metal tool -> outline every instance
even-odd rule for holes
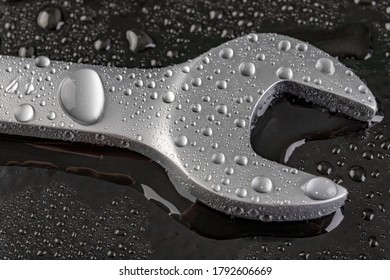
[[[165,168],[172,182],[181,194],[193,200],[197,199],[213,208],[234,216],[265,221],[285,221],[311,219],[330,214],[343,205],[348,191],[326,178],[315,176],[262,158],[253,151],[250,142],[251,125],[265,111],[277,92],[284,89],[311,102],[362,121],[370,121],[378,110],[375,98],[363,82],[341,63],[322,51],[302,41],[276,34],[252,34],[230,41],[194,59],[182,64],[160,69],[130,69],[89,65],[52,61],[45,57],[30,59],[0,56],[0,133],[85,142],[101,145],[116,146],[136,151],[153,159]]]

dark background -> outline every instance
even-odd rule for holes
[[[18,56],[32,56],[45,55],[54,60],[131,67],[161,67],[186,61],[228,40],[252,32],[275,32],[292,36],[311,43],[337,57],[363,79],[382,104],[385,118],[382,122],[366,130],[333,139],[309,142],[297,149],[287,164],[314,174],[321,174],[337,181],[348,189],[349,197],[343,210],[345,218],[337,228],[326,234],[306,234],[302,224],[290,224],[288,233],[297,229],[303,237],[292,237],[287,233],[281,234],[277,228],[256,231],[257,227],[246,228],[238,234],[223,235],[226,218],[209,219],[207,227],[216,231],[206,233],[170,216],[160,207],[144,198],[139,184],[169,191],[173,189],[163,170],[155,163],[134,153],[111,149],[55,143],[41,143],[42,140],[0,136],[0,257],[5,259],[28,258],[40,259],[63,258],[87,259],[91,258],[226,259],[381,259],[390,257],[390,230],[389,207],[390,185],[389,162],[390,136],[388,111],[390,60],[390,3],[383,1],[354,0],[331,1],[144,1],[12,1],[0,0],[0,54]],[[137,52],[131,51],[126,36],[126,30],[144,31],[157,47],[145,49],[141,44]],[[45,27],[37,23],[38,14],[45,10],[52,14],[50,25]],[[198,205],[194,205],[195,219],[207,220],[208,214]],[[239,226],[236,220],[228,226]]]

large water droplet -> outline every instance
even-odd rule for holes
[[[103,85],[98,74],[93,69],[82,69],[72,73],[62,81],[60,88],[60,99],[66,113],[77,122],[83,125],[92,125],[99,121],[102,115],[105,101]]]
[[[268,193],[272,191],[273,186],[272,182],[268,177],[262,176],[258,176],[254,178],[251,183],[252,188],[257,192],[262,193]]]
[[[338,191],[337,189],[337,185],[335,183],[328,179],[324,177],[315,177],[306,182],[302,188],[305,194],[309,197],[315,200],[324,200],[332,198],[336,196]]]
[[[22,104],[17,107],[14,115],[16,120],[19,122],[28,122],[32,120],[34,116],[34,108],[29,104]]]
[[[328,75],[333,75],[335,71],[335,69],[334,64],[332,60],[328,58],[321,58],[317,60],[315,67],[322,73]]]
[[[253,63],[249,62],[244,62],[240,64],[239,69],[240,73],[244,76],[248,76],[247,77],[255,75],[256,71],[255,65]]]

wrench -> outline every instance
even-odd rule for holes
[[[347,195],[346,189],[324,177],[318,177],[263,158],[255,153],[250,144],[251,126],[265,111],[278,92],[286,90],[313,103],[361,121],[370,122],[378,111],[378,105],[371,91],[352,71],[324,52],[304,42],[282,35],[264,33],[247,35],[225,43],[196,58],[181,64],[159,69],[129,69],[53,61],[43,56],[32,59],[0,56],[0,133],[83,142],[121,147],[138,152],[154,160],[166,169],[170,179],[179,193],[193,201],[196,199],[217,210],[233,216],[264,221],[288,221],[312,219],[330,214],[343,205]]]

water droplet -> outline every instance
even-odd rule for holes
[[[278,45],[278,49],[282,51],[286,51],[290,50],[291,46],[291,45],[290,41],[286,40],[281,40],[283,41],[280,41]]]
[[[229,59],[233,57],[234,53],[233,49],[229,48],[224,48],[219,52],[219,56],[224,59]]]
[[[265,59],[265,55],[262,53],[256,55],[257,60],[262,61],[266,60]]]
[[[338,192],[337,186],[335,183],[328,179],[324,177],[315,177],[306,182],[302,188],[305,194],[309,197],[315,200],[324,200],[332,198],[336,196]]]
[[[38,15],[37,20],[38,25],[42,28],[51,31],[60,29],[63,24],[63,17],[62,13],[60,9],[56,7],[47,7],[40,11]]]
[[[363,167],[359,166],[352,166],[349,170],[349,175],[352,180],[356,182],[364,182],[366,179],[366,172]]]
[[[202,85],[202,81],[201,78],[198,77],[194,79],[192,83],[194,87],[195,86],[198,87]]]
[[[240,64],[239,69],[239,70],[242,75],[247,77],[255,75],[256,71],[255,65],[253,63],[249,62],[244,62]]]
[[[240,156],[236,156],[234,159],[234,160],[238,165],[245,166],[248,164],[248,160],[246,156],[244,156],[238,155]]]
[[[268,193],[272,191],[273,186],[272,182],[268,177],[262,176],[258,176],[254,178],[251,183],[251,187],[257,192],[262,193]]]
[[[184,135],[179,135],[175,137],[174,140],[175,145],[179,147],[185,147],[188,143],[188,138]]]
[[[211,187],[213,191],[217,192],[221,191],[221,186],[218,184],[213,184]]]
[[[291,69],[292,68],[286,67],[280,67],[276,72],[277,76],[281,79],[291,79],[293,77],[293,73]]]
[[[82,69],[72,73],[63,80],[60,87],[60,99],[64,109],[75,121],[83,125],[92,125],[99,121],[103,113],[105,99],[103,86],[99,76],[93,69]]]
[[[162,98],[163,102],[167,103],[171,103],[174,102],[175,98],[175,94],[171,91],[168,91],[162,94]]]
[[[213,132],[211,128],[210,127],[206,127],[202,129],[202,132],[204,136],[211,136]]]
[[[50,111],[47,117],[49,120],[54,120],[56,117],[56,113],[52,111]]]
[[[224,154],[220,152],[216,153],[214,153],[211,158],[212,162],[216,164],[224,164],[226,159]]]
[[[317,60],[315,67],[322,73],[328,75],[333,75],[335,71],[335,69],[334,64],[332,60],[328,58],[321,58]]]
[[[373,220],[375,216],[374,211],[371,209],[367,208],[362,211],[362,216],[364,220],[369,221]]]
[[[220,105],[218,105],[217,108],[216,108],[219,113],[222,114],[226,115],[228,110],[227,106],[222,104]]]
[[[360,85],[358,88],[359,92],[363,94],[368,94],[369,92],[368,88],[364,85]]]
[[[244,188],[237,188],[235,192],[238,197],[245,198],[247,195],[247,190]]]
[[[325,175],[329,175],[332,171],[333,167],[329,162],[323,161],[319,163],[318,162],[317,169],[317,170],[320,174]]]
[[[247,36],[248,41],[252,43],[257,42],[258,40],[258,35],[254,33],[250,34]]]
[[[34,108],[29,104],[22,104],[17,107],[14,115],[16,120],[19,122],[28,122],[32,120],[34,116]]]
[[[132,30],[128,30],[126,33],[126,39],[128,40],[129,44],[129,49],[133,52],[138,53],[151,48],[155,48],[156,46],[152,38],[147,34],[143,31],[138,29],[134,29]]]
[[[51,62],[49,58],[45,56],[39,56],[34,59],[34,61],[35,65],[40,68],[44,68],[49,66]]]
[[[296,46],[296,50],[301,51],[299,52],[304,52],[308,50],[308,45],[305,43],[298,43]]]
[[[236,119],[234,122],[234,124],[238,127],[242,128],[246,126],[246,121],[243,119]]]
[[[193,104],[191,108],[193,112],[197,113],[201,112],[202,108],[203,107],[199,104]]]
[[[216,84],[217,88],[222,89],[226,89],[227,87],[227,82],[222,80],[223,81],[217,81]]]

